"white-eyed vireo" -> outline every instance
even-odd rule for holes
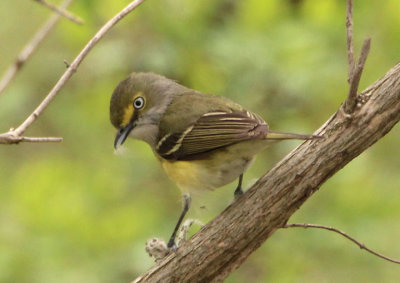
[[[253,161],[256,154],[264,149],[271,142],[288,139],[312,139],[318,136],[278,132],[269,130],[267,123],[258,115],[248,111],[238,104],[224,97],[203,93],[184,87],[174,81],[153,73],[132,73],[115,88],[110,103],[110,118],[112,123],[118,130],[115,138],[114,147],[121,146],[128,136],[148,143],[167,174],[179,187],[183,191],[184,207],[168,244],[171,249],[175,244],[175,235],[190,205],[190,192],[197,190],[213,190],[239,178],[239,183],[234,193],[236,197],[243,193],[241,186],[243,174]]]

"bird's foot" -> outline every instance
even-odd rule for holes
[[[242,187],[239,187],[235,190],[234,195],[234,199],[236,200],[241,197],[244,193],[244,191],[240,188]]]
[[[196,224],[200,226],[201,227],[205,225],[200,221],[195,219],[187,219],[183,224],[180,229],[177,239],[177,243],[176,248],[178,248],[182,242],[186,240],[186,237],[190,227],[194,224]]]
[[[170,250],[167,246],[165,242],[161,239],[155,238],[151,238],[153,239],[149,239],[146,243],[146,247],[145,249],[149,256],[154,258],[156,262],[162,259],[167,256],[170,252]]]
[[[154,258],[156,262],[162,259],[172,252],[176,252],[181,244],[185,241],[189,229],[193,224],[197,224],[202,227],[203,223],[198,220],[194,219],[187,219],[182,225],[179,231],[176,242],[173,239],[168,242],[168,244],[163,240],[158,238],[154,238],[150,239],[146,242],[146,251],[149,255],[149,256]]]

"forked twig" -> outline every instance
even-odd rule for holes
[[[371,38],[365,39],[362,47],[360,56],[356,65],[355,61],[353,40],[353,0],[347,0],[346,23],[346,29],[348,64],[348,78],[349,88],[348,95],[347,99],[344,104],[344,112],[347,114],[352,114],[357,104],[357,98],[358,88],[361,77],[364,67],[370,48]]]
[[[17,129],[13,130],[13,129],[6,133],[0,135],[1,136],[0,143],[7,144],[13,144],[25,141],[26,137],[21,137],[25,131],[41,114],[60,91],[65,84],[75,72],[82,61],[96,44],[100,41],[109,30],[123,18],[146,0],[134,0],[106,23],[94,36],[86,45],[73,61],[49,93],[39,105]]]

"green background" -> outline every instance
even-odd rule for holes
[[[311,133],[319,127],[337,110],[347,94],[347,69],[345,35],[345,1],[233,0],[148,0],[113,29],[91,52],[58,96],[25,134],[33,136],[63,136],[64,142],[57,144],[40,144],[0,145],[0,282],[129,282],[154,264],[143,249],[145,241],[154,236],[167,239],[181,210],[180,192],[161,170],[147,144],[129,139],[122,153],[115,154],[112,146],[115,132],[109,121],[109,98],[116,84],[132,71],[150,71],[162,74],[199,91],[227,96],[264,117],[274,130]],[[325,224],[344,230],[370,247],[389,256],[400,258],[400,201],[399,152],[400,134],[398,127],[334,176],[292,217],[289,221]],[[278,231],[237,270],[225,282],[399,282],[400,267],[368,254],[338,235],[325,231],[295,228]],[[46,39],[12,84],[0,97],[0,133],[19,125],[44,97],[65,70],[63,60],[71,61],[100,27],[130,1],[76,0],[69,9],[86,20],[82,27],[63,19]],[[380,77],[400,60],[400,0],[364,0],[354,3],[355,45],[357,55],[364,37],[372,36],[372,47],[360,85],[360,91]],[[2,0],[0,4],[0,74],[10,65],[19,51],[52,13],[33,1],[19,0]],[[196,197],[190,216],[206,223],[232,201],[234,183],[211,194]],[[245,176],[244,183],[247,187],[293,149],[299,142],[284,142],[270,148],[260,155],[253,167]],[[207,209],[198,209],[204,203]]]

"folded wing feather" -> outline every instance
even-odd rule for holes
[[[166,136],[160,137],[156,150],[163,158],[171,160],[178,160],[193,159],[198,155],[243,141],[254,139],[264,139],[268,131],[268,127],[264,120],[257,115],[248,111],[231,113],[220,111],[216,112],[207,113],[202,116],[194,123],[188,126],[185,131],[178,133],[170,133]]]

